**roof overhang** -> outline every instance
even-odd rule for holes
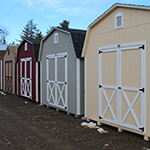
[[[88,26],[88,28],[84,44],[82,53],[82,57],[85,57],[86,53],[89,40],[90,35],[92,28],[98,24],[100,22],[106,17],[110,14],[115,10],[118,8],[126,8],[137,9],[146,10],[150,10],[150,6],[138,5],[124,4],[120,3],[116,3],[113,5],[101,15]]]

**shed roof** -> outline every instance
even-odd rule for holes
[[[77,59],[78,58],[80,58],[82,53],[82,50],[85,38],[86,32],[86,30],[72,29],[63,29],[61,30],[65,30],[69,32],[70,32],[72,39],[72,40],[74,47]]]
[[[0,57],[3,58],[5,54],[6,51],[4,50],[0,50]]]
[[[36,63],[38,60],[39,51],[40,47],[40,43],[41,39],[33,39],[29,38],[31,39],[26,39],[29,40],[33,45],[34,56]]]
[[[46,40],[53,32],[55,30],[59,30],[59,31],[67,33],[71,35],[74,48],[75,52],[77,58],[81,58],[82,50],[85,38],[86,32],[86,30],[74,29],[66,29],[58,27],[53,27],[51,30],[42,41],[42,42]],[[41,52],[41,49],[40,50]]]
[[[4,50],[3,51],[7,49],[8,45],[6,44],[0,44],[0,50]]]
[[[18,46],[15,46],[11,45],[7,47],[10,48],[14,53],[16,56],[17,52]]]
[[[118,8],[124,8],[137,9],[146,10],[150,10],[150,6],[138,5],[126,4],[120,3],[116,3],[113,5],[102,14],[89,25],[88,28],[87,32],[86,37],[83,48],[82,57],[85,57],[87,49],[87,46],[88,44],[91,31],[91,29],[99,23],[106,17],[111,13]]]
[[[19,44],[18,50],[19,48],[22,44],[25,40],[26,41],[32,44],[33,46],[33,48],[34,58],[37,63],[39,54],[40,43],[41,39],[34,39],[30,38],[28,39],[24,39],[20,45]],[[17,53],[17,55],[18,55],[18,54]]]
[[[125,8],[139,9],[150,10],[150,6],[140,5],[126,4],[120,3],[116,3],[114,4],[102,14],[89,25],[89,27],[93,27],[94,26],[109,14],[116,9],[120,7]]]

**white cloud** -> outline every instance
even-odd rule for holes
[[[56,18],[52,15],[47,15],[44,17],[49,18]]]

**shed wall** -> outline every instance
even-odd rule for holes
[[[16,76],[15,70],[16,56],[10,49],[9,54],[8,56],[8,51],[6,51],[6,53],[3,59],[3,89],[5,92],[5,83],[6,85],[5,80],[5,72],[6,68],[5,70],[5,65],[6,61],[12,61],[12,66],[11,70],[12,78],[12,93],[15,94],[15,87],[16,89],[15,84],[15,74]]]
[[[42,77],[42,100],[41,100],[44,105],[47,105],[47,83],[46,78],[47,80],[46,74],[47,70],[46,65],[46,56],[52,54],[67,53],[67,67],[68,87],[68,112],[75,114],[76,114],[76,76],[76,58],[70,35],[59,31],[58,31],[53,32],[43,43],[41,56],[42,66],[41,71],[43,72]],[[54,44],[54,34],[57,32],[58,34],[58,43],[56,44]]]
[[[150,120],[148,119],[148,115],[150,112],[149,108],[150,104],[149,98],[150,96],[150,77],[149,79],[150,73],[149,67],[150,61],[150,52],[149,50],[150,46],[150,42],[149,38],[150,32],[149,27],[150,29],[150,17],[149,19],[150,12],[146,10],[141,10],[122,8],[118,8],[110,14],[92,29],[86,54],[86,116],[91,119],[96,120],[98,120],[98,47],[110,46],[115,45],[121,44],[132,43],[143,41],[146,41],[146,134],[150,136]],[[114,17],[118,12],[122,12],[123,14],[123,28],[115,30],[114,21]],[[106,67],[109,62],[109,60],[108,59],[108,63],[106,60]],[[128,82],[128,78],[126,80],[124,84]]]
[[[3,88],[3,61],[4,60],[0,59],[0,90],[4,89]]]
[[[27,43],[28,48],[27,46],[27,51],[25,51],[25,43],[24,41],[20,47],[19,46],[17,60],[18,68],[18,72],[17,70],[18,74],[18,90],[19,96],[23,96],[21,94],[21,86],[20,71],[20,62],[22,61],[19,61],[23,58],[27,58],[31,57],[32,59],[32,80],[31,78],[32,82],[32,96],[31,100],[35,102],[36,102],[36,63],[34,57],[33,49],[33,45],[31,43],[27,42],[28,44]],[[38,88],[39,90],[39,87]]]

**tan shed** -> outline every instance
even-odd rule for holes
[[[150,68],[150,7],[135,5],[119,4],[115,4],[99,17],[95,21],[89,25],[83,50],[82,56],[85,57],[85,117],[90,120],[96,120],[99,124],[102,123],[117,127],[119,131],[125,130],[137,133],[143,135],[145,140],[149,140],[150,134],[150,120],[149,116],[150,112]]]
[[[8,46],[5,54],[3,58],[3,91],[10,92],[8,93],[16,94],[16,58],[17,48],[19,47],[15,46]]]

